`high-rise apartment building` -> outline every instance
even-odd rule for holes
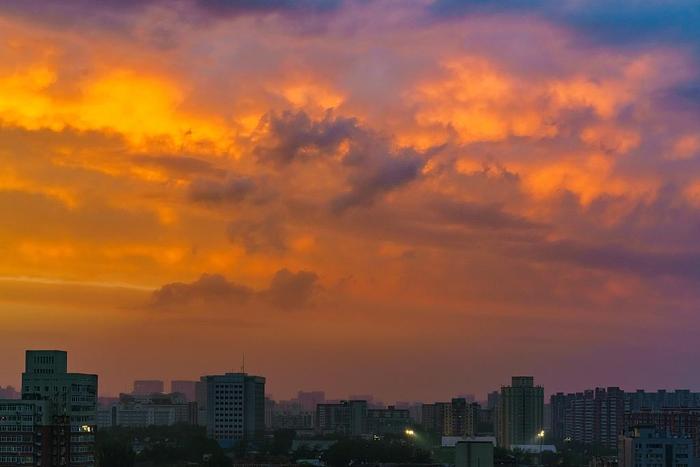
[[[94,433],[97,421],[97,391],[98,379],[96,375],[72,373],[67,373],[67,353],[63,351],[26,351],[25,371],[22,375],[22,400],[26,405],[22,410],[33,411],[35,420],[40,420],[42,426],[48,423],[50,428],[41,432],[50,434],[49,441],[51,456],[51,460],[44,459],[39,465],[65,465],[71,467],[91,467],[95,466],[94,444]]]
[[[206,426],[208,436],[216,440],[223,447],[231,447],[242,441],[255,443],[260,441],[264,435],[265,423],[265,378],[244,373],[228,373],[221,375],[202,376],[197,386],[197,400],[199,412],[199,424]]]
[[[152,394],[145,396],[137,396],[130,394],[121,394],[117,403],[98,409],[98,428],[105,428],[117,426],[126,427],[171,426],[177,424],[197,424],[196,402],[187,402],[183,394],[178,393],[170,394]]]
[[[513,376],[511,386],[502,386],[499,404],[498,442],[500,446],[508,448],[512,445],[524,445],[537,443],[537,435],[542,431],[543,423],[544,389],[540,386],[534,386],[534,378],[530,376]]]
[[[423,428],[433,433],[443,436],[451,432],[452,422],[452,404],[447,402],[436,402],[432,404],[423,404],[421,416]]]
[[[479,415],[480,407],[478,403],[472,401],[470,402],[464,398],[454,398],[451,402],[451,425],[450,433],[445,434],[449,436],[475,436],[479,420]]]
[[[573,441],[590,444],[598,444],[610,448],[616,448],[618,435],[622,433],[625,410],[625,394],[619,387],[609,387],[569,394],[557,393],[550,397],[552,437],[558,440],[568,439]]]
[[[474,402],[469,402],[466,398],[459,397],[451,399],[451,402],[436,402],[432,404],[423,404],[422,409],[422,424],[425,429],[436,434],[443,436],[472,436],[476,434],[479,421],[480,407],[478,403]]]

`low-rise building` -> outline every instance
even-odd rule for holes
[[[618,467],[694,467],[693,443],[690,438],[673,436],[659,430],[651,426],[639,426],[634,428],[626,434],[619,437],[618,452]]]
[[[494,467],[494,445],[488,441],[459,441],[455,447],[455,467]]]
[[[338,433],[348,435],[357,436],[367,434],[367,414],[368,412],[367,401],[363,400],[352,400],[348,401],[341,401],[337,403],[330,403],[318,404],[316,410],[316,428],[321,433]]]

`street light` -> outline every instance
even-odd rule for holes
[[[416,435],[415,431],[412,429],[407,428],[404,432],[406,436],[415,437]]]
[[[545,436],[545,432],[546,431],[542,430],[536,434],[537,437],[539,441],[539,462],[541,466],[542,464],[542,446],[543,440]]]

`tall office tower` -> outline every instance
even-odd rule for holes
[[[512,445],[519,445],[536,444],[538,440],[537,436],[543,426],[544,389],[540,386],[534,386],[534,378],[530,376],[513,376],[511,386],[505,386],[501,388],[501,396],[499,406],[499,425],[498,440],[499,446],[508,448]]]
[[[133,388],[132,395],[143,395],[143,396],[152,394],[163,393],[164,391],[164,385],[163,381],[159,380],[136,380],[133,384]]]
[[[658,431],[652,427],[636,427],[629,434],[619,437],[618,452],[618,466],[623,467],[694,467],[693,442],[691,438],[674,436]]]
[[[199,411],[199,423],[206,426],[208,436],[216,441],[224,448],[232,447],[242,441],[249,443],[260,442],[264,436],[265,424],[265,378],[244,373],[227,373],[223,375],[211,375],[201,377],[197,389],[197,400]]]
[[[341,401],[338,403],[326,403],[317,405],[316,410],[316,428],[321,433],[338,433],[355,436],[366,434],[368,430],[367,425],[368,404],[366,400],[352,400],[350,401]]]
[[[55,436],[49,401],[28,401],[13,399],[0,399],[0,466],[17,466],[21,465],[34,466],[45,466],[66,465],[69,439],[65,436],[67,432],[65,425],[57,428],[63,428],[63,435],[60,440],[58,429]]]
[[[183,394],[188,402],[194,402],[196,399],[196,381],[175,380],[171,382],[171,393],[178,393]]]
[[[54,444],[58,452],[65,451],[66,464],[54,464],[74,467],[91,467],[95,466],[94,445],[94,433],[97,421],[97,399],[98,379],[97,375],[72,373],[67,373],[67,353],[63,351],[27,351],[25,371],[22,375],[22,399],[26,401],[47,401],[55,443],[66,433],[66,444]],[[51,465],[42,462],[42,466]]]

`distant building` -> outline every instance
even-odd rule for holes
[[[455,467],[494,467],[494,447],[492,443],[488,441],[459,441],[455,447]]]
[[[271,429],[277,429],[312,430],[315,425],[316,410],[307,410],[304,405],[297,399],[286,401],[273,401],[271,406],[268,403],[268,407],[271,407],[269,425]]]
[[[136,380],[133,384],[133,388],[132,395],[146,395],[164,392],[164,385],[163,381],[159,380]]]
[[[227,373],[222,375],[215,375],[203,376],[197,386],[197,400],[199,412],[199,424],[206,426],[208,437],[215,439],[223,448],[231,447],[242,441],[255,443],[261,441],[264,435],[265,423],[265,378],[244,373]]]
[[[464,398],[454,398],[449,402],[436,402],[432,404],[423,404],[422,409],[422,424],[423,428],[435,434],[442,436],[474,436],[478,430],[480,407],[478,403],[473,402],[469,402]]]
[[[625,393],[618,387],[609,387],[568,394],[558,393],[551,396],[550,401],[551,432],[553,439],[560,440],[567,439],[577,442],[589,444],[598,444],[610,448],[616,448],[618,435],[622,434],[625,410]]]
[[[297,395],[297,399],[303,411],[315,411],[318,404],[325,403],[326,400],[324,391],[311,391],[307,392],[303,391],[299,391]]]
[[[620,435],[618,447],[618,467],[694,467],[693,443],[690,438],[672,436],[657,430],[653,427],[635,427],[625,435]]]
[[[128,394],[122,394],[118,402],[107,407],[101,407],[98,411],[98,428],[118,427],[125,427],[171,426],[179,423],[189,424],[197,424],[196,402],[188,402],[180,392],[170,394],[152,394],[145,396],[136,396]]]
[[[25,371],[22,375],[22,400],[0,399],[0,465],[28,465],[82,467],[95,467],[95,446],[94,434],[97,420],[97,375],[67,373],[67,352],[50,350],[46,351],[27,351],[25,358]]]
[[[385,409],[367,409],[367,430],[368,434],[374,434],[378,435],[387,434],[398,434],[402,433],[407,429],[412,426],[409,410],[405,409],[398,409],[393,406],[389,406]]]
[[[499,405],[498,440],[499,446],[508,448],[512,445],[521,445],[536,444],[537,436],[543,428],[543,415],[544,391],[541,386],[534,386],[534,378],[530,376],[513,376],[511,386],[502,386]]]
[[[422,404],[422,425],[425,430],[443,436],[447,436],[451,431],[451,425],[452,421],[451,412],[451,403],[443,402],[436,402],[432,404]]]
[[[487,403],[486,408],[489,409],[496,409],[498,406],[500,398],[500,392],[498,391],[492,391],[487,394]]]
[[[367,401],[363,400],[350,400],[337,403],[326,403],[317,405],[316,412],[316,429],[321,433],[337,433],[354,436],[358,436],[367,433],[367,416],[368,412]]]
[[[626,392],[624,397],[627,411],[631,412],[635,412],[643,410],[659,411],[663,409],[676,408],[696,408],[700,407],[700,392],[693,392],[683,389],[678,389],[674,391],[659,390],[655,392],[647,392],[642,390],[638,390],[634,392]]]
[[[192,402],[196,401],[196,381],[179,380],[171,381],[171,393],[179,393],[184,395],[187,402]]]
[[[16,389],[12,386],[3,387],[0,386],[0,399],[19,399],[20,397],[20,393],[16,391]]]
[[[409,411],[409,416],[414,423],[418,424],[422,424],[422,402],[414,402],[398,401],[393,405],[398,409],[405,409]]]

